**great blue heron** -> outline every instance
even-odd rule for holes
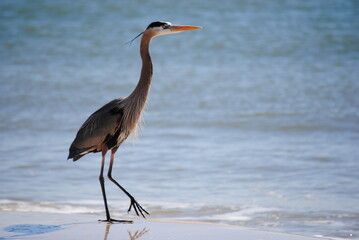
[[[83,124],[78,131],[75,139],[70,147],[68,159],[75,161],[79,159],[88,153],[93,152],[102,152],[102,158],[101,169],[99,178],[106,212],[106,222],[115,222],[113,221],[124,222],[121,220],[112,219],[108,208],[106,194],[105,190],[103,173],[105,161],[105,156],[107,151],[111,150],[110,162],[107,177],[124,192],[131,200],[128,212],[133,208],[138,217],[140,213],[144,218],[148,212],[136,201],[134,197],[121,186],[112,176],[112,170],[115,154],[122,142],[127,139],[131,132],[136,131],[143,110],[147,99],[153,73],[153,67],[149,51],[149,47],[151,39],[157,36],[175,33],[190,30],[200,29],[202,27],[190,26],[175,26],[168,22],[161,22],[157,21],[152,23],[138,36],[142,35],[140,46],[140,53],[142,61],[142,67],[139,81],[135,89],[128,97],[115,99],[106,104],[91,115]]]

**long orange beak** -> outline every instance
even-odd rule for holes
[[[200,29],[203,27],[195,26],[188,26],[174,25],[176,26],[172,26],[170,29],[172,30],[170,31],[177,32],[192,30],[195,30]]]

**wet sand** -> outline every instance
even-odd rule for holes
[[[151,220],[133,219],[133,224],[123,223],[119,223],[109,224],[98,221],[99,216],[91,215],[85,215],[71,214],[73,215],[20,212],[0,212],[0,240],[9,239],[44,239],[59,240],[65,239],[100,240],[123,240],[127,239],[131,240],[138,239],[144,240],[148,239],[165,240],[174,240],[195,239],[200,240],[215,239],[238,240],[242,239],[249,240],[310,240],[327,239],[321,238],[263,231],[235,226],[220,224],[214,224],[182,221],[162,220]]]

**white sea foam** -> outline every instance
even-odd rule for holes
[[[0,199],[0,211],[12,211],[31,212],[52,213],[75,214],[83,213],[86,214],[98,214],[103,213],[104,209],[102,200],[94,200],[90,199],[76,200],[77,201],[72,200],[60,202],[31,202],[27,201],[4,199]],[[177,210],[178,211],[195,210],[195,211],[203,207],[203,204],[197,204],[174,202],[163,202],[145,201],[141,203],[143,207],[151,209],[157,213],[157,215],[165,214],[166,212],[171,211]],[[121,211],[117,210],[122,208],[125,213],[128,207],[129,201],[123,200],[121,201],[111,201],[111,207],[117,214]]]
[[[253,219],[257,214],[265,213],[279,210],[275,208],[267,208],[252,206],[247,206],[237,211],[229,212],[222,213],[213,215],[203,218],[203,219],[207,220],[224,221],[232,221],[230,222],[239,221],[249,221]]]
[[[87,213],[92,214],[101,213],[103,209],[98,209],[84,205],[57,204],[50,202],[32,202],[13,200],[2,199],[0,202],[0,211],[11,211],[28,212],[51,213],[74,214]]]
[[[153,210],[158,217],[165,215],[169,212],[175,211],[179,212],[177,218],[183,218],[194,220],[229,221],[247,221],[257,214],[277,210],[272,208],[252,207],[244,207],[241,209],[218,206],[210,206],[200,203],[163,202],[146,201],[141,204],[149,209]],[[0,202],[0,211],[11,211],[34,212],[54,213],[75,214],[82,213],[95,214],[99,214],[103,212],[103,202],[100,200],[83,200],[59,202],[58,203],[50,202],[33,202],[17,200],[1,199]],[[129,202],[127,201],[110,202],[113,209],[127,209]]]

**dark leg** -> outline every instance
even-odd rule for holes
[[[110,215],[107,203],[107,201],[105,189],[103,173],[104,169],[105,160],[105,156],[107,152],[107,149],[106,151],[102,151],[102,158],[101,169],[99,179],[101,187],[103,197],[106,213],[106,221],[109,221],[110,219]]]
[[[111,219],[107,203],[107,199],[105,189],[103,173],[105,160],[105,156],[107,152],[107,150],[103,150],[102,153],[102,157],[101,170],[99,178],[100,183],[103,197],[106,213],[106,220],[100,220],[98,221],[107,222],[119,222],[128,223],[132,223],[132,221],[120,220]]]
[[[129,197],[131,201],[130,206],[128,210],[128,212],[130,212],[132,208],[132,206],[135,211],[137,216],[139,216],[139,213],[145,218],[144,212],[145,213],[148,215],[150,214],[144,209],[142,207],[134,198],[131,194],[124,189],[112,176],[112,168],[114,160],[114,156],[118,148],[119,147],[116,147],[111,150],[111,152],[110,163],[108,173],[108,178],[117,186]]]

